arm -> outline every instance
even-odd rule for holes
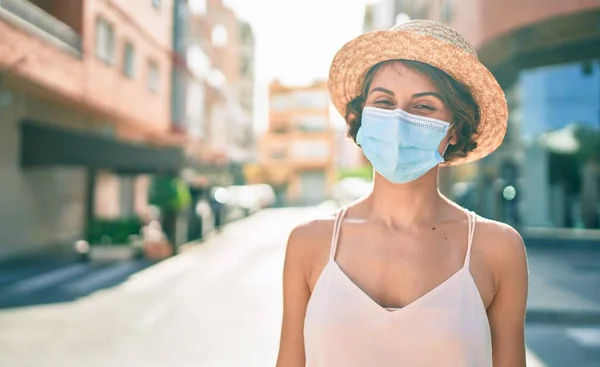
[[[496,294],[493,301],[488,309],[488,315],[490,323],[492,339],[493,367],[525,367],[525,349],[524,330],[528,283],[528,275],[526,255],[522,239],[515,230],[507,226],[498,229],[502,232],[497,236],[491,236],[497,240],[497,248],[494,268],[496,288]]]
[[[305,361],[304,338],[303,332],[306,309],[310,295],[310,290],[307,281],[307,272],[308,266],[307,252],[303,245],[307,243],[305,239],[305,235],[307,224],[294,229],[290,235],[288,241],[284,264],[283,279],[283,319],[277,367],[305,367]]]

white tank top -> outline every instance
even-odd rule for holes
[[[469,268],[472,243],[476,220],[476,214],[467,211],[468,223],[468,247],[463,267],[442,283],[415,301],[402,308],[392,311],[383,308],[359,288],[341,269],[335,261],[335,256],[341,225],[346,209],[342,209],[336,217],[329,260],[316,283],[307,307],[304,329],[306,367],[492,367],[491,333],[485,308]]]

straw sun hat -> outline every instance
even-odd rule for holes
[[[480,120],[474,139],[477,143],[476,149],[468,153],[467,157],[456,159],[446,164],[455,165],[474,161],[486,156],[492,152],[502,143],[506,131],[508,111],[504,93],[497,81],[485,66],[479,62],[476,53],[470,44],[455,30],[441,23],[428,20],[413,20],[386,30],[369,32],[361,35],[344,45],[336,54],[331,65],[328,81],[328,86],[333,105],[345,117],[347,104],[360,95],[364,78],[371,67],[383,61],[397,59],[413,60],[431,65],[445,72],[456,80],[469,88],[479,108]]]

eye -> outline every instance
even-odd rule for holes
[[[377,100],[373,103],[375,104],[389,106],[393,105],[393,102],[387,99],[379,99],[381,100]]]
[[[422,104],[418,104],[420,105],[417,105],[413,108],[424,110],[430,111],[434,111],[437,110],[433,107],[428,105]]]

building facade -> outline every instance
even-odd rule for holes
[[[348,130],[346,125],[341,128],[335,130],[336,147],[335,162],[336,167],[340,170],[352,170],[369,166],[369,162],[363,154],[361,149],[348,135],[347,130]]]
[[[128,1],[73,1],[7,0],[0,3],[0,178],[0,257],[46,248],[55,245],[71,245],[73,241],[82,237],[89,219],[96,216],[110,217],[142,214],[146,210],[148,173],[179,171],[184,159],[178,138],[172,134],[169,104],[171,62],[172,0],[143,0],[133,9]]]
[[[241,159],[244,163],[249,162],[254,162],[257,160],[256,151],[256,141],[254,133],[254,126],[255,116],[254,112],[255,90],[256,81],[255,76],[255,40],[254,33],[250,25],[243,21],[238,21],[238,29],[240,41],[240,52],[239,56],[240,60],[239,69],[240,77],[238,85],[238,97],[241,106],[244,112],[244,120],[237,138],[239,146],[243,150]]]
[[[600,142],[600,29],[600,0],[566,1],[445,0],[441,1],[421,0],[416,1],[396,1],[388,19],[422,18],[437,20],[448,24],[460,31],[477,49],[479,58],[494,74],[505,91],[509,107],[509,126],[503,145],[493,154],[478,162],[450,170],[450,193],[485,216],[528,227],[598,228],[598,197]]]
[[[261,179],[273,185],[278,191],[283,201],[292,204],[315,204],[327,199],[335,179],[335,155],[336,135],[329,118],[329,97],[326,82],[317,82],[307,87],[293,87],[285,86],[276,81],[270,84],[269,128],[259,143],[259,159],[262,175]]]
[[[188,36],[189,32],[189,24],[192,18],[192,14],[187,0],[173,0],[172,14],[173,24],[173,29],[171,37],[172,61],[171,80],[170,113],[171,125],[174,132],[180,134],[186,134],[188,129],[194,131],[193,126],[198,122],[188,115],[188,102],[186,97],[188,93],[188,89],[195,79],[189,68],[187,59],[188,49],[191,40]]]
[[[197,152],[204,163],[202,171],[211,180],[221,185],[240,184],[245,183],[243,166],[255,159],[255,149],[253,128],[254,120],[253,108],[254,100],[254,38],[251,27],[237,18],[234,12],[223,4],[222,0],[206,0],[199,8],[195,9],[189,35],[191,48],[187,50],[189,66],[198,81],[202,82],[187,96],[190,104],[202,97],[204,123],[200,129],[196,129],[201,142],[190,148]]]

